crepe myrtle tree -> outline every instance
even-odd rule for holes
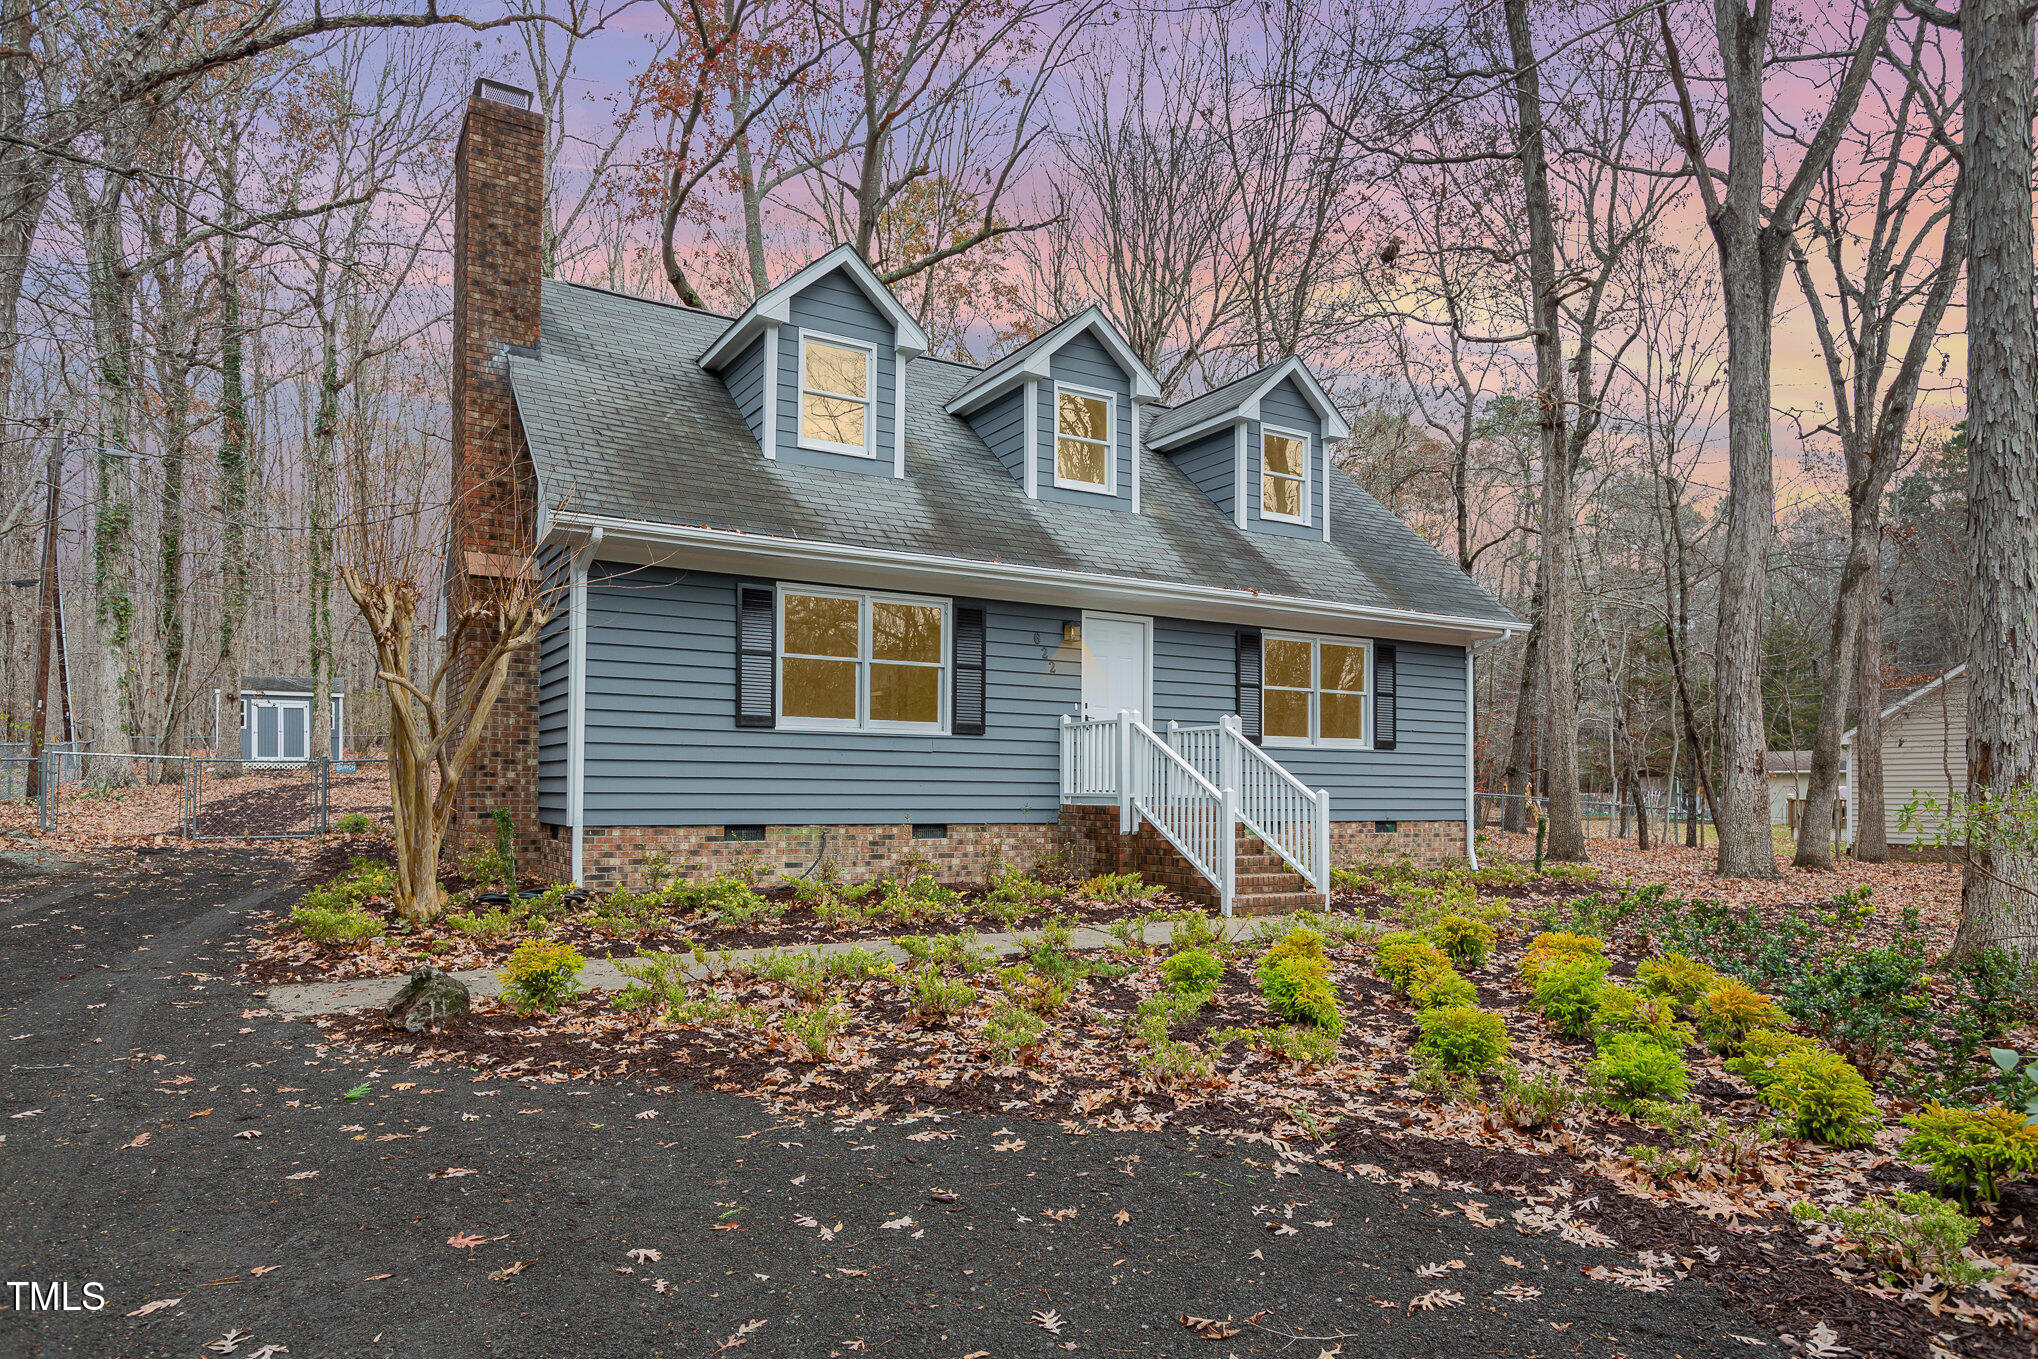
[[[376,652],[378,679],[388,694],[390,717],[390,776],[396,876],[395,907],[404,918],[420,923],[435,919],[445,905],[437,877],[455,795],[518,652],[536,639],[548,615],[546,597],[528,569],[476,580],[461,604],[450,604],[441,656],[425,678],[414,678],[413,657],[421,633],[418,612],[424,593],[414,572],[350,564],[339,573],[360,612]],[[456,682],[456,660],[465,653],[476,659],[464,682]]]

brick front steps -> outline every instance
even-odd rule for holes
[[[1311,889],[1307,881],[1256,836],[1241,828],[1238,832],[1235,867],[1233,912],[1240,916],[1283,914],[1301,910],[1321,910],[1324,904],[1321,894]]]

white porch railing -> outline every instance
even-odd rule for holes
[[[1237,716],[1227,716],[1218,724],[1185,727],[1171,722],[1165,740],[1143,723],[1137,712],[1126,711],[1111,719],[1061,719],[1061,799],[1065,802],[1117,802],[1122,833],[1130,834],[1142,814],[1219,890],[1224,914],[1230,914],[1235,887],[1237,830],[1240,825],[1253,832],[1327,900],[1331,888],[1328,790],[1313,791],[1243,735]]]
[[[1225,715],[1218,724],[1187,726],[1169,723],[1168,743],[1210,782],[1236,790],[1241,821],[1328,900],[1330,886],[1329,791],[1310,789],[1257,745],[1244,737],[1237,715]]]
[[[1222,914],[1231,915],[1236,875],[1236,827],[1239,821],[1235,790],[1214,785],[1140,720],[1136,711],[1121,711],[1116,718],[1075,720],[1065,714],[1061,719],[1062,801],[1116,801],[1120,809],[1120,833],[1131,834],[1142,815],[1218,890]]]

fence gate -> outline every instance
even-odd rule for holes
[[[325,825],[325,787],[328,762],[321,760],[287,762],[192,757],[188,762],[189,835],[197,840],[279,839],[320,835]]]

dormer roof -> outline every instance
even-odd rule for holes
[[[1097,339],[1130,378],[1133,402],[1155,401],[1160,395],[1159,383],[1101,309],[1094,305],[1062,321],[988,367],[949,401],[945,408],[951,414],[966,415],[998,398],[1027,378],[1048,379],[1052,355],[1076,337],[1088,333]]]
[[[1322,421],[1322,434],[1327,440],[1348,438],[1350,429],[1324,388],[1301,358],[1294,356],[1219,387],[1157,417],[1147,439],[1150,447],[1162,451],[1178,446],[1212,430],[1240,420],[1259,420],[1261,398],[1290,377]]]
[[[768,325],[789,323],[792,299],[817,280],[839,269],[846,273],[895,328],[896,347],[908,356],[924,354],[930,345],[924,331],[851,244],[838,246],[764,293],[730,323],[699,357],[700,366],[713,372],[740,354]]]

